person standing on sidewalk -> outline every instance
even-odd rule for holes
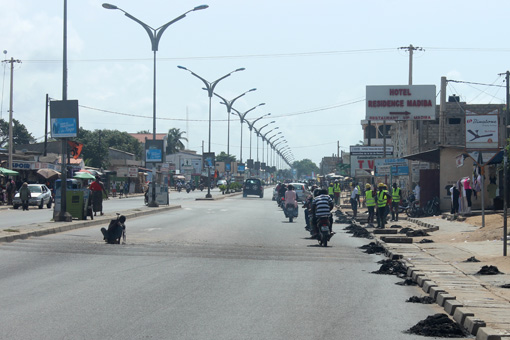
[[[19,191],[20,197],[22,204],[23,211],[27,210],[28,212],[29,208],[29,200],[31,197],[31,193],[28,187],[28,186],[27,182],[24,182],[21,187]]]
[[[334,190],[335,205],[339,207],[340,205],[340,201],[341,185],[340,181],[336,180],[335,179],[334,187],[333,192]]]
[[[357,203],[358,190],[358,186],[354,183],[352,192],[351,193],[350,201],[352,210],[353,212],[353,218],[356,218],[357,214],[358,202]]]
[[[398,221],[399,207],[401,200],[401,190],[397,185],[397,183],[393,183],[392,188],[392,199],[391,208],[392,208],[391,212],[392,216],[391,221]]]
[[[378,185],[377,202],[377,227],[380,228],[385,228],[386,216],[386,210],[388,198],[390,197],[386,189],[386,187],[384,183],[379,183]]]
[[[332,198],[330,199],[335,200],[334,187],[334,183],[332,182],[330,182],[328,188],[328,195]]]
[[[368,182],[365,187],[366,187],[365,194],[365,201],[368,211],[368,219],[367,223],[369,224],[373,224],[373,222],[375,214],[376,202],[376,198],[377,194],[375,190],[372,190],[371,186]]]

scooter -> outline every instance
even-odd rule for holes
[[[124,245],[126,241],[126,227],[125,225],[126,217],[117,213],[117,218],[110,221],[108,228],[101,228],[101,233],[102,231],[104,241],[109,244],[120,244],[122,238]]]
[[[204,184],[202,183],[200,183],[199,186],[200,191],[203,191],[204,189]]]
[[[191,190],[191,188],[190,184],[186,184],[186,191],[188,194]]]
[[[322,216],[318,218],[317,225],[318,231],[317,235],[317,239],[319,243],[320,246],[327,247],[327,245],[332,235],[330,227],[330,220],[329,216]]]
[[[293,205],[295,204],[286,204],[283,209],[285,216],[289,219],[289,223],[292,223],[294,218],[297,218],[298,216],[298,209]]]

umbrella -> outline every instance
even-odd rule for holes
[[[73,177],[73,178],[80,179],[95,179],[95,176],[87,172],[77,172]]]
[[[37,172],[39,175],[47,179],[53,178],[54,177],[58,177],[61,175],[60,172],[57,171],[52,169],[45,168],[43,169],[39,169]]]
[[[11,176],[17,175],[20,174],[16,171],[8,169],[1,167],[0,168],[0,173],[4,175]]]

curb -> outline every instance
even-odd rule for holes
[[[457,301],[455,296],[450,294],[445,290],[439,287],[435,282],[428,278],[420,271],[405,261],[401,261],[407,267],[407,276],[419,285],[425,293],[436,300],[436,304],[443,308],[447,314],[449,314],[457,324],[472,335],[476,336],[476,340],[510,340],[509,336],[501,335],[498,331],[486,326],[486,322],[475,317],[474,313],[470,311]],[[377,244],[381,246],[385,249],[385,255],[393,259],[397,258],[402,259],[403,255],[392,253],[388,248],[385,241],[388,237],[381,237],[381,239],[375,238]],[[421,226],[438,229],[439,227],[435,226],[419,221]],[[411,218],[410,222],[416,223]]]
[[[72,222],[65,222],[62,224],[45,228],[40,230],[23,233],[19,233],[7,236],[0,237],[0,243],[7,242],[12,242],[16,240],[22,239],[26,239],[30,237],[35,237],[47,235],[81,228],[99,225],[109,223],[110,218],[101,218],[103,219],[98,219],[86,221]],[[161,207],[157,208],[143,211],[139,211],[130,213],[120,213],[128,218],[132,218],[158,213],[163,211],[180,209],[182,205],[171,205],[173,206]],[[55,223],[60,223],[58,222],[52,222]]]

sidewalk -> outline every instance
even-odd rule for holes
[[[422,288],[423,292],[433,298],[455,321],[478,339],[510,339],[510,257],[503,256],[503,218],[499,214],[485,215],[485,227],[481,228],[481,216],[468,217],[465,222],[449,221],[440,217],[412,218],[387,223],[385,230],[369,228],[377,243],[386,248],[386,255],[392,259],[398,259],[407,267],[407,275]],[[426,231],[429,236],[415,237],[408,237],[398,231],[402,228]],[[501,274],[493,275],[482,275],[478,273],[483,266],[496,266]],[[362,221],[366,209],[361,209],[358,213]],[[467,262],[472,257],[481,262]],[[427,239],[428,243],[420,243],[423,239]]]

